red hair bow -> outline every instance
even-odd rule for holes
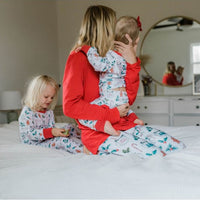
[[[137,24],[140,29],[140,31],[142,31],[142,27],[140,26],[142,26],[139,15],[137,18]]]

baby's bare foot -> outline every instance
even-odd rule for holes
[[[120,135],[120,131],[116,131],[113,127],[111,123],[108,121],[106,121],[105,124],[104,128],[104,132],[110,135],[116,136]]]
[[[144,122],[142,120],[138,119],[134,120],[134,123],[138,125],[144,125]]]

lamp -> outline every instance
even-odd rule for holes
[[[0,110],[8,112],[7,113],[7,119],[8,123],[9,123],[18,119],[18,113],[15,111],[21,109],[21,95],[20,91],[3,91],[1,95],[0,102]]]

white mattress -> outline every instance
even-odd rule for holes
[[[21,144],[19,138],[18,125],[16,121],[10,124],[5,124],[0,127],[0,198],[19,199],[48,198],[83,199],[135,199],[167,199],[182,198],[187,199],[200,198],[200,127],[166,127],[156,126],[183,141],[188,146],[185,150],[169,155],[164,158],[151,158],[147,160],[142,160],[133,155],[125,156],[124,157],[112,155],[105,156],[87,155],[82,154],[74,155],[68,153],[60,150],[54,150],[40,147]]]

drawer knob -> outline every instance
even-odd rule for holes
[[[144,106],[145,109],[147,109],[147,106]]]
[[[196,126],[199,126],[200,124],[196,124]]]
[[[140,109],[140,106],[137,106],[137,109]]]
[[[196,107],[196,109],[199,109],[200,108],[198,104]]]
[[[144,123],[144,125],[148,125],[148,123]]]

